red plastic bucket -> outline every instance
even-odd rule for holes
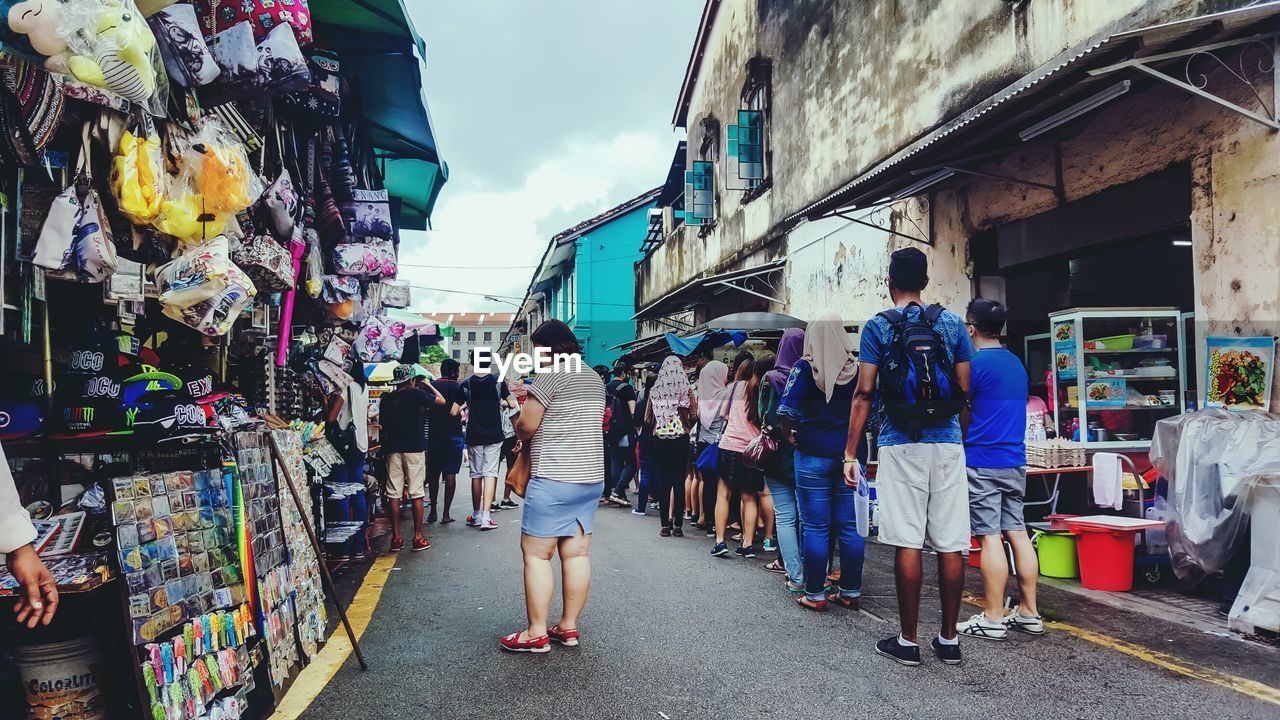
[[[1103,591],[1127,591],[1132,589],[1133,583],[1135,536],[1136,531],[1093,528],[1075,524],[1072,529],[1078,536],[1077,540],[1081,583],[1084,588]]]
[[[980,568],[981,564],[981,547],[979,542],[976,537],[971,537],[971,544],[968,557],[968,566],[975,568]]]

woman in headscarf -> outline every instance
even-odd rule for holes
[[[719,413],[724,402],[729,367],[722,362],[713,360],[706,363],[699,372],[697,392],[698,400],[698,429],[693,451],[695,461],[710,445],[718,443],[724,428],[724,421]],[[711,533],[714,521],[714,500],[718,475],[714,466],[702,471],[694,466],[695,483],[690,494],[696,501],[695,525]],[[712,502],[706,502],[709,495]]]
[[[825,611],[830,601],[849,609],[859,608],[865,541],[856,531],[854,490],[843,483],[844,452],[851,406],[857,384],[858,364],[853,355],[854,347],[837,313],[827,310],[809,324],[803,340],[803,357],[795,362],[785,388],[779,411],[787,439],[795,446],[795,489],[803,533],[803,563],[804,593],[796,601],[808,610]],[[828,594],[823,593],[830,557],[829,539],[834,527],[842,561],[839,587]],[[865,448],[859,448],[859,459],[865,462]]]
[[[698,403],[684,370],[681,359],[673,355],[663,361],[646,405],[644,421],[653,427],[653,456],[656,481],[649,493],[658,497],[662,527],[660,535],[664,537],[682,537],[684,495],[682,486],[690,450],[689,432],[698,413]]]
[[[764,430],[777,440],[781,451],[773,454],[769,463],[764,469],[765,481],[773,502],[779,558],[764,567],[767,571],[785,573],[787,590],[798,593],[804,590],[804,572],[802,567],[795,483],[794,455],[783,430],[784,421],[778,412],[792,369],[802,356],[805,334],[801,328],[791,328],[783,334],[773,369],[764,375],[759,404]]]

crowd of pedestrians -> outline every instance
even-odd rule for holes
[[[959,635],[1003,641],[1011,630],[1040,635],[1044,627],[1036,606],[1037,558],[1024,526],[1025,440],[1028,430],[1028,376],[1020,361],[999,343],[1006,312],[998,302],[979,298],[968,304],[965,318],[921,298],[928,281],[926,256],[910,247],[892,254],[888,287],[894,306],[864,323],[857,350],[837,313],[822,312],[803,329],[785,331],[776,355],[741,353],[728,365],[705,356],[667,357],[647,374],[643,391],[632,395],[625,371],[616,370],[606,390],[605,447],[611,458],[608,501],[643,516],[650,498],[657,501],[660,537],[683,537],[685,523],[713,538],[710,554],[718,558],[778,553],[763,569],[781,574],[802,609],[824,613],[831,604],[856,611],[862,594],[866,528],[858,528],[858,493],[867,493],[868,436],[875,440],[879,542],[894,548],[894,579],[900,619],[900,632],[877,643],[876,653],[905,665],[920,665],[919,612],[925,550],[936,553],[943,619],[928,646],[942,663],[960,663]],[[983,547],[984,610],[960,623],[965,558],[972,534]],[[1011,546],[1020,590],[1017,608],[1006,614],[1003,604],[1008,573],[1003,543]],[[626,493],[638,465],[638,493],[633,505]]]
[[[894,548],[894,582],[900,621],[899,632],[876,643],[876,653],[906,665],[920,665],[919,611],[925,550],[935,552],[942,611],[940,625],[928,644],[941,663],[960,663],[959,635],[1002,641],[1012,630],[1038,635],[1045,630],[1036,605],[1037,559],[1023,524],[1025,438],[1043,422],[1029,416],[1028,376],[1020,361],[999,343],[1006,312],[999,303],[977,297],[962,317],[922,298],[928,279],[925,255],[910,247],[892,254],[887,285],[894,305],[864,323],[857,350],[837,313],[823,311],[803,329],[786,330],[775,355],[740,352],[728,365],[701,353],[642,368],[643,387],[632,385],[631,368],[563,368],[534,375],[522,408],[504,381],[483,372],[458,383],[456,362],[446,360],[435,384],[401,366],[380,406],[394,551],[401,549],[398,503],[406,495],[413,506],[415,551],[431,546],[422,535],[424,480],[429,478],[432,523],[440,483],[446,488],[441,523],[453,521],[448,513],[464,454],[472,481],[472,512],[465,522],[482,530],[497,528],[490,513],[517,504],[496,498],[501,463],[513,467],[520,452],[529,454],[521,535],[528,626],[499,640],[505,650],[539,653],[581,641],[578,623],[590,586],[589,546],[598,507],[610,503],[646,517],[656,504],[661,538],[685,538],[686,525],[709,537],[715,558],[772,556],[762,569],[779,574],[801,609],[860,608],[867,527],[858,507],[867,504],[868,438],[875,444],[878,541]],[[980,543],[985,596],[983,611],[960,623],[964,559],[972,534]],[[551,319],[531,333],[532,346],[558,355],[581,352],[570,327]],[[1020,593],[1017,608],[1005,613],[1006,541],[1012,550]],[[559,556],[564,609],[555,624],[548,616],[555,585],[552,558]]]

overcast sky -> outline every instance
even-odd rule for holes
[[[451,172],[432,217],[433,231],[402,233],[400,278],[419,286],[521,297],[551,235],[662,183],[681,132],[672,131],[670,121],[702,8],[702,0],[647,0],[643,2],[602,2],[598,0],[469,0],[465,2],[416,0],[407,4],[427,47],[426,94],[440,151]],[[415,311],[514,311],[511,304],[495,303],[478,296],[413,289]]]

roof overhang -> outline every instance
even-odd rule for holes
[[[659,317],[686,310],[699,302],[707,300],[713,294],[725,288],[732,288],[774,302],[781,302],[777,298],[771,297],[746,287],[742,283],[753,278],[758,278],[782,271],[786,264],[787,259],[783,258],[756,266],[691,280],[641,309],[632,318],[633,320]]]
[[[681,88],[672,120],[674,127],[682,128],[686,126],[688,113],[694,88],[698,80],[703,59],[721,0],[706,0]]]
[[[1175,67],[1184,68],[1193,56],[1209,53],[1238,51],[1252,43],[1265,43],[1275,52],[1275,33],[1280,27],[1280,3],[1270,3],[1123,32],[1103,33],[1069,50],[864,171],[826,195],[786,218],[783,223],[831,216],[838,212],[870,207],[925,192],[956,176],[984,174],[973,169],[974,164],[1001,157],[1029,142],[1054,139],[1054,129],[1131,90],[1162,82],[1171,84],[1246,115],[1277,129],[1275,105],[1259,114],[1234,105],[1176,76],[1187,71],[1165,72]],[[1054,185],[987,175],[994,179],[1062,191]]]
[[[775,333],[794,328],[803,329],[807,326],[806,322],[796,317],[780,313],[753,311],[728,314],[711,320],[691,330],[690,334],[711,329],[716,329],[728,331],[742,331],[752,335],[759,333]]]

